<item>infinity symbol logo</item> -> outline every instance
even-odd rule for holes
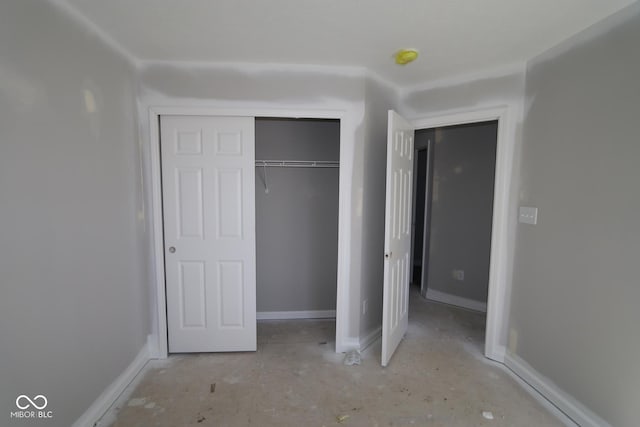
[[[19,395],[16,400],[16,405],[19,409],[24,410],[32,406],[39,410],[43,409],[47,406],[48,402],[47,398],[42,395],[37,395],[32,399],[25,395]],[[39,400],[43,402],[40,406],[35,402]],[[25,399],[28,403],[21,405],[21,404]]]

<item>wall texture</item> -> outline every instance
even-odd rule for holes
[[[638,265],[640,250],[640,228],[637,221],[640,208],[640,145],[638,137],[638,119],[640,115],[640,49],[640,7],[637,3],[529,63],[526,88],[526,110],[522,162],[521,205],[539,207],[538,226],[518,225],[512,306],[510,350],[613,426],[626,427],[638,425],[637,409],[640,404],[640,383],[638,327],[640,323]]]
[[[2,296],[0,303],[0,425],[70,426],[131,362],[146,343],[149,315],[145,271],[144,229],[136,214],[142,210],[135,116],[135,69],[123,58],[48,2],[24,0],[0,2],[0,217],[0,262]],[[53,420],[10,420],[10,411],[16,411],[15,400],[19,394],[47,396]]]
[[[435,129],[432,197],[430,225],[429,263],[427,285],[429,289],[486,304],[488,289],[496,147],[497,137],[497,121],[445,127]],[[453,278],[453,270],[461,270],[465,273],[462,281]]]
[[[257,312],[284,311],[335,310],[336,300],[338,245],[338,192],[339,168],[269,168],[256,167]],[[340,121],[334,120],[273,119],[257,119],[256,120],[256,160],[339,160]],[[269,193],[265,192],[265,172]]]

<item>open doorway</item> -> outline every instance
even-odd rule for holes
[[[257,118],[255,120],[256,178],[256,246],[257,336],[258,344],[280,342],[295,343],[310,339],[320,342],[333,342],[335,335],[338,247],[340,121],[335,119]]]
[[[498,120],[416,130],[415,135],[415,152],[414,219],[412,283],[426,299],[486,313],[488,296],[495,178]]]
[[[505,326],[506,311],[505,300],[509,288],[506,279],[508,258],[507,245],[509,205],[508,201],[513,151],[513,128],[507,119],[509,107],[496,107],[462,112],[429,118],[417,119],[410,122],[390,109],[389,114],[387,154],[387,185],[385,207],[385,267],[383,293],[382,350],[381,364],[385,367],[407,329],[410,301],[419,301],[425,304],[440,304],[421,297],[417,287],[411,287],[414,264],[413,252],[415,248],[415,219],[411,223],[412,205],[416,198],[412,188],[406,189],[406,182],[416,184],[414,158],[417,154],[413,142],[416,130],[433,129],[433,144],[438,140],[439,133],[449,130],[467,130],[473,127],[468,125],[490,122],[494,128],[492,132],[495,143],[492,151],[493,171],[489,175],[493,193],[486,198],[490,206],[488,234],[488,278],[486,282],[486,302],[479,312],[475,306],[472,310],[461,309],[449,304],[462,302],[455,295],[451,296],[439,306],[470,313],[477,313],[484,319],[480,341],[484,342],[484,356],[502,363],[505,353],[502,332]],[[423,241],[429,233],[429,248],[423,247],[423,256],[430,255],[427,263],[423,261],[419,266],[421,271],[415,275],[429,279],[434,262],[433,256],[433,227],[431,220],[436,218],[433,209],[434,193],[442,191],[441,184],[436,189],[432,182],[432,196],[425,195],[425,201],[431,201],[431,210],[427,204],[424,213],[428,225],[423,232]],[[449,165],[448,171],[460,176],[472,163],[458,161]],[[447,220],[457,216],[468,222],[471,211],[458,208]],[[472,197],[464,194],[452,200],[459,205],[461,200],[476,197],[472,186],[465,189]],[[468,236],[457,248],[458,252],[464,253],[469,241]],[[444,176],[451,182],[457,182],[456,176]],[[457,279],[466,277],[465,273],[455,272]],[[398,224],[398,219],[407,218]],[[420,328],[419,322],[413,326]],[[425,172],[423,176],[431,175]]]
[[[429,316],[419,316],[420,312],[427,314],[414,287],[413,293],[410,284],[412,276],[419,277],[426,299],[479,312],[481,320],[481,328],[476,328],[478,349],[493,341],[492,328],[485,316],[491,283],[495,294],[495,284],[490,277],[494,257],[492,245],[494,217],[493,212],[498,140],[498,119],[487,122],[469,122],[436,127],[420,127],[417,132],[414,125],[393,111],[389,111],[387,163],[387,185],[385,205],[385,275],[383,291],[383,319],[381,357],[381,366],[386,366],[409,326],[410,307],[419,308],[413,320],[414,327]],[[412,228],[410,224],[412,209],[415,216]],[[462,286],[454,281],[465,282],[465,275],[469,281]],[[424,204],[419,210],[414,205],[419,202]],[[454,317],[456,313],[452,311],[445,318]],[[422,227],[416,225],[416,219],[422,223]]]

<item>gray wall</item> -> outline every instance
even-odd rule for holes
[[[256,167],[256,232],[257,254],[257,311],[271,311],[335,310],[336,300],[338,241],[338,188],[339,168],[266,168],[267,181],[269,193],[265,193],[265,168]],[[339,160],[340,122],[336,120],[272,119],[257,119],[256,120],[256,160]]]
[[[537,226],[521,224],[518,228],[512,304],[510,350],[612,425],[622,427],[637,426],[640,401],[640,341],[638,328],[640,324],[638,263],[640,259],[640,227],[638,223],[640,208],[640,143],[638,125],[640,114],[640,6],[635,4],[531,62],[527,72],[525,125],[522,164],[521,205],[539,207],[539,218]]]
[[[497,135],[497,121],[436,128],[435,134],[429,253],[429,263],[427,284],[429,289],[480,302],[487,302],[491,240],[491,231]],[[464,270],[464,279],[460,281],[453,278],[453,270]]]
[[[0,1],[0,185],[0,288],[0,425],[35,425],[69,427],[133,360],[145,344],[149,321],[143,228],[136,213],[142,210],[136,137],[134,67],[48,2],[33,0]],[[16,411],[15,400],[19,394],[45,395],[54,419],[39,421],[10,420],[10,411]],[[93,94],[95,108],[85,103],[85,92]]]
[[[360,346],[365,345],[380,332],[382,323],[383,286],[384,276],[384,230],[387,135],[387,118],[389,109],[398,109],[398,100],[394,91],[389,87],[372,78],[366,78],[366,115],[364,123],[365,136],[362,146],[358,147],[356,164],[362,172],[361,184],[355,187],[359,202],[355,214],[362,218],[363,225],[360,233],[355,236],[362,243],[362,255],[359,272],[360,283],[358,305],[351,308],[355,314],[359,314]],[[367,307],[364,311],[363,304]]]

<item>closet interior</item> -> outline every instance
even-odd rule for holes
[[[322,119],[255,118],[256,194],[256,230],[257,320],[276,319],[335,318],[337,278],[340,121]]]

